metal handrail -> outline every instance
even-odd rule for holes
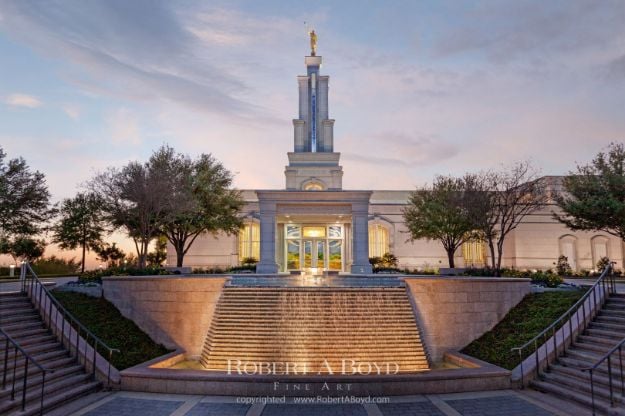
[[[87,357],[89,341],[91,339],[93,343],[92,347],[93,351],[91,371],[91,375],[95,380],[96,374],[96,359],[99,345],[103,351],[109,352],[107,361],[108,367],[106,376],[107,380],[107,387],[110,387],[111,379],[111,361],[113,353],[120,353],[119,349],[109,347],[105,342],[98,337],[84,325],[58,301],[40,280],[28,262],[23,262],[21,272],[22,292],[28,294],[33,302],[37,301],[37,307],[41,310],[44,323],[47,318],[49,328],[60,340],[62,344],[66,346],[70,354],[75,356],[79,363],[81,354],[85,368],[88,371],[88,357]],[[84,349],[82,355],[79,347],[81,334],[84,341]],[[73,352],[71,340],[74,336],[72,332],[73,327],[75,334],[75,347]],[[67,320],[70,324],[67,336],[65,334],[65,323]],[[58,327],[59,313],[62,317],[61,323],[60,338]],[[38,296],[35,295],[36,291],[35,286],[38,286],[39,290]],[[51,310],[53,305],[55,306],[55,311]],[[46,294],[45,300],[41,295]],[[56,334],[53,328],[56,327]],[[30,276],[26,275],[30,272]]]
[[[13,373],[11,391],[11,401],[15,400],[16,384],[17,377],[16,376],[18,351],[25,357],[24,365],[24,369],[22,390],[21,409],[23,411],[25,410],[26,402],[26,397],[28,377],[28,363],[30,362],[41,370],[42,376],[40,399],[40,415],[43,415],[43,405],[45,381],[46,373],[52,373],[55,371],[42,365],[19,345],[19,343],[9,336],[5,331],[0,328],[0,336],[5,337],[4,363],[3,365],[2,390],[6,390],[7,378],[7,374],[9,370],[8,364],[9,358],[9,344],[12,344],[13,352]]]
[[[534,350],[536,363],[536,376],[540,377],[540,368],[539,351],[540,347],[544,345],[545,349],[545,359],[547,367],[557,359],[559,351],[556,339],[556,333],[568,320],[569,326],[569,347],[573,342],[573,317],[577,318],[578,335],[580,330],[580,322],[579,311],[582,310],[582,319],[583,327],[587,326],[586,311],[586,303],[590,300],[594,306],[594,310],[596,313],[598,303],[603,304],[607,295],[615,293],[615,283],[613,273],[613,262],[610,262],[596,281],[580,299],[558,318],[537,335],[526,343],[519,347],[512,348],[511,352],[518,352],[520,361],[521,379],[521,386],[524,386],[523,357],[523,351],[532,346]],[[553,339],[553,360],[550,362],[546,341],[549,334]],[[565,353],[567,348],[564,333],[562,335],[563,353]],[[542,341],[539,345],[539,340]],[[597,300],[597,293],[599,297]]]
[[[625,395],[625,383],[622,351],[625,344],[625,338],[621,340],[591,366],[580,369],[583,372],[589,371],[591,386],[591,398],[593,415],[595,415],[595,401],[593,372],[607,360],[608,379],[610,398],[611,406],[614,406],[613,375],[611,357],[617,350],[619,354],[620,384],[621,395]]]

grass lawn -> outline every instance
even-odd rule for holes
[[[560,291],[529,294],[515,307],[491,330],[464,348],[462,352],[482,360],[510,370],[519,364],[518,352],[510,353],[512,348],[520,346],[537,335],[570,308],[585,292],[581,290],[575,291]],[[524,353],[528,355],[533,351],[529,350]]]
[[[110,347],[119,349],[122,353],[113,353],[112,364],[120,371],[170,352],[166,347],[157,344],[132,321],[122,316],[115,306],[103,298],[94,298],[80,293],[70,292],[53,291],[54,295],[77,319]]]

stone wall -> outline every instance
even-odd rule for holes
[[[229,278],[224,276],[216,277],[128,276],[103,278],[103,289],[104,297],[115,305],[125,317],[132,320],[156,342],[161,343],[170,349],[182,348],[188,357],[199,357],[210,325],[215,307],[225,283]]]
[[[491,329],[518,303],[530,292],[530,279],[503,278],[440,277],[436,278],[424,277],[406,277],[405,281],[411,295],[430,357],[435,361],[439,361],[447,351],[461,349],[472,341]]]

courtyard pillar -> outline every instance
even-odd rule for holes
[[[372,268],[368,258],[369,237],[368,228],[368,203],[356,203],[352,205],[352,225],[353,247],[353,262],[351,268],[351,274],[368,274],[372,273]]]
[[[276,241],[276,205],[275,201],[261,201],[260,206],[260,260],[256,268],[256,273],[271,274],[278,273],[279,267],[276,261],[275,249]]]

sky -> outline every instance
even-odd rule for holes
[[[98,171],[134,160],[144,161],[164,143],[192,156],[210,152],[235,174],[235,186],[244,189],[283,188],[286,153],[293,148],[292,118],[297,117],[297,75],[305,74],[304,56],[309,54],[308,29],[314,28],[318,36],[318,55],[323,56],[322,74],[330,75],[330,116],[335,119],[335,150],[341,152],[345,189],[411,189],[432,182],[435,174],[455,174],[496,168],[528,158],[545,175],[564,175],[611,143],[625,140],[625,0],[506,1],[256,1],[52,0],[0,0],[0,145],[10,157],[23,156],[33,168],[45,173],[54,202],[73,195]]]

